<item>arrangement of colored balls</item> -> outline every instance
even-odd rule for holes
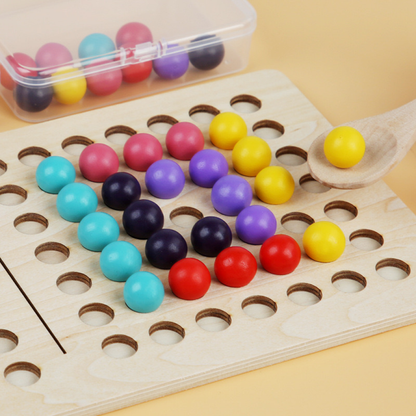
[[[36,68],[36,62],[29,56],[23,53],[14,53],[13,55],[9,55],[5,58],[15,72],[20,76],[25,77],[36,77],[38,74],[38,72],[31,68]],[[3,87],[11,91],[15,88],[16,84],[15,82],[6,69],[0,64],[0,82]]]
[[[150,264],[157,268],[164,269],[169,269],[178,261],[186,257],[188,249],[187,244],[183,236],[175,230],[169,229],[162,229],[152,234],[145,244],[145,253]]]
[[[214,185],[211,192],[211,200],[214,207],[220,214],[231,216],[237,216],[242,210],[250,205],[252,200],[253,194],[250,184],[242,177],[235,175],[228,175],[219,179]]]
[[[256,259],[252,253],[243,247],[234,246],[225,249],[218,254],[214,264],[214,271],[216,276],[221,283],[227,286],[234,287],[242,287],[247,285],[252,281],[256,274],[257,270],[257,263]]]
[[[196,48],[191,49],[188,54],[189,54],[189,59],[192,65],[196,68],[202,70],[211,70],[215,68],[220,65],[224,58],[225,52],[224,45],[218,37],[214,35],[205,35],[196,38],[191,41],[191,46],[203,42],[204,46]]]
[[[230,112],[224,112],[215,116],[211,122],[209,128],[209,137],[214,146],[226,150],[232,150],[238,141],[247,135],[247,127],[243,118],[237,114]]]
[[[173,265],[169,272],[168,279],[171,290],[177,297],[186,300],[194,300],[203,297],[209,289],[211,282],[211,275],[206,265],[198,259],[192,258],[185,258],[180,260]]]
[[[80,171],[85,178],[93,182],[103,182],[111,175],[117,172],[119,167],[119,160],[115,151],[108,145],[100,143],[94,143],[85,148],[80,155],[79,162]]]
[[[294,192],[295,184],[293,177],[285,168],[278,166],[270,166],[261,170],[257,175],[254,182],[254,190],[259,199],[268,204],[282,204],[290,200]]]
[[[195,154],[203,149],[205,144],[204,137],[200,129],[194,124],[187,122],[178,122],[171,127],[167,133],[166,138],[166,146],[168,151],[171,156],[179,160],[190,160]]]
[[[99,260],[100,267],[103,273],[108,279],[119,282],[124,282],[132,275],[140,270],[142,263],[142,258],[138,249],[132,244],[126,241],[115,241],[105,246],[101,253]]]
[[[336,224],[326,221],[321,221],[312,224],[307,228],[303,236],[303,246],[306,253],[312,260],[325,263],[332,262],[338,259],[343,253],[345,248],[346,242],[344,234],[340,228]]]
[[[58,67],[67,64],[67,65],[71,62],[73,58],[71,53],[67,47],[61,44],[54,42],[50,42],[42,46],[37,52],[35,58],[36,64],[39,68],[43,68]]]
[[[44,85],[41,84],[37,85],[35,81],[43,79],[39,77],[26,77],[27,80],[33,80],[34,84],[33,86],[29,85],[17,84],[13,91],[14,99],[19,108],[25,111],[34,113],[39,112],[45,110],[49,106],[52,101],[54,93],[54,90],[52,86],[48,84]]]
[[[342,126],[333,129],[327,136],[324,143],[324,152],[327,159],[331,164],[339,168],[351,168],[360,162],[364,155],[366,146],[364,138],[359,131],[352,127],[346,126]]]
[[[164,222],[164,216],[162,211],[158,205],[152,201],[143,199],[131,203],[125,210],[122,218],[123,226],[126,232],[131,236],[138,239],[147,239],[158,230],[162,229]]]
[[[123,149],[123,156],[127,166],[134,170],[144,172],[155,162],[163,158],[163,149],[161,144],[157,138],[150,134],[144,133],[139,133],[131,136],[126,142]]]
[[[87,72],[91,71],[86,78],[87,82],[87,87],[89,91],[95,95],[100,96],[107,96],[112,94],[118,90],[122,83],[123,77],[121,69],[117,68],[113,68],[106,70],[96,70],[99,66],[111,63],[112,62],[103,60],[99,62],[91,63],[85,67]]]
[[[56,194],[65,186],[75,181],[76,173],[74,166],[65,158],[58,156],[50,156],[43,160],[38,166],[36,170],[36,180],[39,188],[48,193]]]
[[[260,171],[270,165],[272,154],[270,147],[265,140],[255,136],[247,136],[237,142],[232,151],[232,162],[235,170],[242,175],[252,177],[256,176]]]
[[[109,176],[104,182],[101,191],[103,202],[109,207],[115,210],[125,210],[131,203],[140,198],[141,192],[141,187],[137,179],[129,173],[125,172],[118,172]]]
[[[191,159],[189,165],[189,173],[192,181],[199,186],[208,188],[212,188],[217,181],[219,179],[228,174],[228,163],[225,157],[218,151],[211,149],[204,149],[195,154]]]
[[[301,250],[297,242],[290,236],[282,234],[277,234],[266,240],[261,246],[259,254],[260,261],[265,270],[270,273],[278,275],[285,275],[293,272],[299,264],[301,259]]]
[[[68,105],[77,103],[83,98],[87,90],[87,82],[81,71],[74,68],[67,68],[65,69],[61,69],[55,72],[51,77],[56,81],[53,85],[55,99],[62,104]],[[71,75],[71,78],[66,79],[67,75]]]
[[[189,64],[189,58],[186,50],[178,45],[169,45],[167,49],[166,54],[154,60],[153,64],[153,68],[156,74],[160,77],[166,79],[171,80],[179,78],[185,74],[188,68]]]
[[[266,207],[259,205],[251,205],[240,212],[237,217],[235,226],[236,232],[239,238],[246,243],[256,245],[263,244],[267,239],[275,234],[277,226],[277,222],[273,213]]]
[[[232,233],[228,224],[220,218],[212,216],[207,216],[197,221],[194,225],[191,231],[191,243],[195,251],[204,256],[209,257],[216,257],[223,249],[230,247],[232,240]]]
[[[149,313],[155,311],[162,304],[164,296],[164,288],[162,283],[158,277],[151,272],[143,271],[139,271],[130,276],[125,283],[123,291],[124,299],[127,306],[133,311],[141,313]]]
[[[92,188],[86,184],[74,182],[65,186],[59,191],[56,202],[57,210],[61,217],[67,221],[74,222],[79,222],[87,215],[94,212],[97,208],[98,204],[98,199],[96,194]]]

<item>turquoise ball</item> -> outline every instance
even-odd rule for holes
[[[76,173],[74,166],[68,160],[63,157],[57,156],[50,156],[42,161],[38,166],[36,170],[36,180],[39,188],[48,193],[56,194],[65,186],[75,181]]]
[[[109,214],[101,212],[93,212],[84,217],[79,224],[78,229],[78,238],[82,246],[88,250],[97,252],[101,251],[109,244],[117,240],[120,232],[117,221]]]
[[[98,204],[98,197],[91,187],[82,183],[71,183],[62,188],[58,194],[56,204],[58,212],[63,219],[72,222],[79,222],[87,215],[94,212],[97,208]]]
[[[111,60],[115,58],[115,54],[105,57],[103,56],[115,51],[115,45],[111,38],[104,34],[98,33],[94,33],[85,37],[81,42],[78,49],[78,54],[80,59],[100,57],[102,59],[109,59]],[[94,59],[91,59],[83,63],[83,65],[88,65],[94,62]]]
[[[134,245],[129,242],[123,241],[116,241],[109,244],[102,250],[99,261],[102,272],[108,279],[119,282],[124,282],[132,275],[140,270],[142,263],[142,257],[138,249]]]
[[[144,313],[154,312],[162,303],[164,296],[164,288],[162,283],[158,277],[150,272],[144,271],[140,271],[135,273],[128,278],[124,286],[124,299],[127,306],[135,312]]]

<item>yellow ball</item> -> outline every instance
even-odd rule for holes
[[[346,242],[345,237],[341,229],[336,225],[327,221],[322,221],[311,224],[306,230],[303,236],[303,244],[306,254],[312,259],[316,261],[326,263],[335,261],[341,256],[344,251]]]
[[[270,166],[261,170],[257,175],[254,182],[254,186],[255,192],[259,199],[268,204],[282,204],[288,201],[293,195],[295,187],[295,183],[292,176],[285,168],[277,166]]]
[[[326,157],[331,164],[339,168],[349,168],[357,164],[363,158],[365,151],[365,140],[359,131],[349,126],[343,126],[333,129],[327,136],[324,143],[324,152]]]
[[[65,68],[55,72],[52,76],[55,80],[55,84],[53,85],[54,91],[54,95],[57,101],[63,104],[69,105],[74,104],[80,101],[84,96],[86,92],[87,88],[87,84],[86,80],[81,71],[74,68]],[[72,78],[66,79],[69,75]]]
[[[254,136],[247,136],[238,141],[234,147],[232,153],[232,162],[235,170],[242,175],[249,176],[256,176],[259,172],[270,164],[272,156],[271,150],[268,144],[261,138]]]
[[[221,149],[230,150],[232,149],[238,141],[247,135],[247,127],[242,117],[234,113],[228,112],[224,112],[215,116],[210,125],[209,130],[209,136],[212,143],[217,147]]]

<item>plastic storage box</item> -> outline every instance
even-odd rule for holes
[[[252,33],[256,25],[256,12],[246,0],[70,0],[58,1],[30,0],[31,7],[21,7],[22,0],[10,3],[8,11],[0,15],[0,93],[15,114],[25,121],[38,122],[151,94],[239,71],[247,65]]]

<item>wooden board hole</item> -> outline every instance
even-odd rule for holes
[[[106,130],[104,135],[111,143],[115,144],[124,145],[129,138],[134,135],[138,132],[130,127],[123,125],[117,125],[112,127],[111,127]]]
[[[230,104],[233,109],[238,112],[247,114],[256,112],[261,109],[262,104],[260,100],[256,97],[252,95],[245,94],[241,94],[234,97],[230,100]]]
[[[15,349],[17,347],[18,343],[18,337],[12,332],[8,330],[2,329],[0,329],[0,354],[6,353],[11,351]]]
[[[305,283],[299,283],[291,286],[287,291],[287,295],[291,301],[301,306],[310,306],[315,304],[322,300],[322,291],[317,287],[311,284]]]
[[[35,255],[38,260],[46,264],[57,264],[61,263],[65,261],[69,258],[70,252],[68,248],[62,244],[57,242],[48,242],[40,245],[35,249]]]
[[[7,206],[13,206],[18,205],[24,202],[27,198],[27,191],[19,186],[9,184],[11,185],[5,185],[0,187],[0,204]]]
[[[193,226],[197,221],[203,218],[202,212],[195,208],[191,207],[180,207],[173,210],[170,214],[170,218],[173,223],[178,226],[184,228],[189,228]]]
[[[147,125],[149,129],[155,133],[162,134],[166,134],[169,130],[174,124],[178,123],[178,120],[168,115],[157,115],[152,117],[147,121]]]
[[[265,140],[270,140],[280,138],[284,134],[285,130],[283,125],[275,121],[271,120],[262,120],[257,122],[253,125],[252,129],[255,135]]]
[[[377,273],[383,278],[389,280],[397,281],[398,280],[402,280],[408,277],[411,273],[411,269],[409,265],[401,260],[393,258],[388,258],[382,260],[377,263],[376,268]]]
[[[209,308],[199,312],[196,316],[196,321],[199,326],[206,331],[211,332],[218,332],[226,329],[230,326],[232,321],[230,315],[224,311],[214,308]]]
[[[32,146],[21,150],[18,154],[18,158],[21,163],[27,166],[32,167],[37,167],[43,160],[52,155],[49,151],[41,147]]]
[[[62,141],[61,146],[63,150],[67,153],[71,155],[79,156],[86,147],[94,143],[92,140],[84,136],[77,135],[66,138]]]
[[[112,358],[119,359],[129,358],[135,354],[138,350],[138,343],[132,338],[128,336],[119,334],[107,337],[102,343],[102,349],[106,355]]]
[[[350,235],[349,239],[353,246],[360,250],[365,251],[371,251],[379,249],[384,243],[384,238],[377,232],[372,230],[366,229],[362,229],[354,232]]]
[[[307,162],[307,152],[299,147],[293,146],[286,146],[277,150],[275,154],[277,160],[284,165],[291,166],[299,166]]]
[[[245,313],[249,316],[255,319],[264,319],[273,316],[277,311],[277,304],[271,299],[264,296],[256,295],[245,299],[242,303],[242,308]]]
[[[309,226],[315,222],[314,219],[307,214],[300,212],[292,212],[284,215],[281,219],[281,223],[284,228],[288,231],[299,234],[303,234]]]
[[[323,193],[329,191],[331,188],[320,183],[313,178],[310,174],[306,174],[300,178],[299,183],[303,190],[304,190],[310,193]]]
[[[189,111],[189,115],[192,120],[199,123],[204,124],[210,124],[216,115],[220,114],[220,111],[216,108],[212,106],[203,104],[202,104],[192,107]]]
[[[90,278],[86,275],[82,273],[76,272],[69,272],[59,276],[56,282],[57,287],[65,294],[74,295],[79,295],[84,293],[88,291],[92,286],[92,282]]]
[[[41,372],[39,368],[33,364],[28,362],[17,362],[10,365],[5,369],[4,374],[5,379],[11,384],[18,387],[26,387],[32,385],[38,381],[41,376]]]
[[[340,291],[347,293],[354,293],[358,292],[362,290],[366,287],[367,283],[365,277],[358,273],[353,271],[341,271],[334,274],[331,280],[334,286]]]
[[[324,211],[327,216],[332,220],[342,222],[350,221],[354,219],[358,216],[358,211],[357,207],[346,201],[339,200],[337,201],[333,201],[329,203],[324,207]]]
[[[104,304],[98,303],[92,303],[82,307],[79,311],[79,317],[81,321],[90,326],[98,327],[108,325],[114,318],[114,313],[113,309],[108,306]]]
[[[159,322],[151,326],[149,330],[149,334],[152,340],[162,345],[171,345],[176,344],[180,342],[184,339],[185,335],[185,330],[181,326],[176,323],[167,321],[162,321],[164,322]]]
[[[43,216],[39,214],[35,213],[27,213],[19,216],[14,220],[14,226],[16,230],[24,234],[32,235],[41,233],[47,229],[49,223],[47,219]]]
[[[0,176],[2,176],[7,170],[7,165],[4,161],[0,160]]]

